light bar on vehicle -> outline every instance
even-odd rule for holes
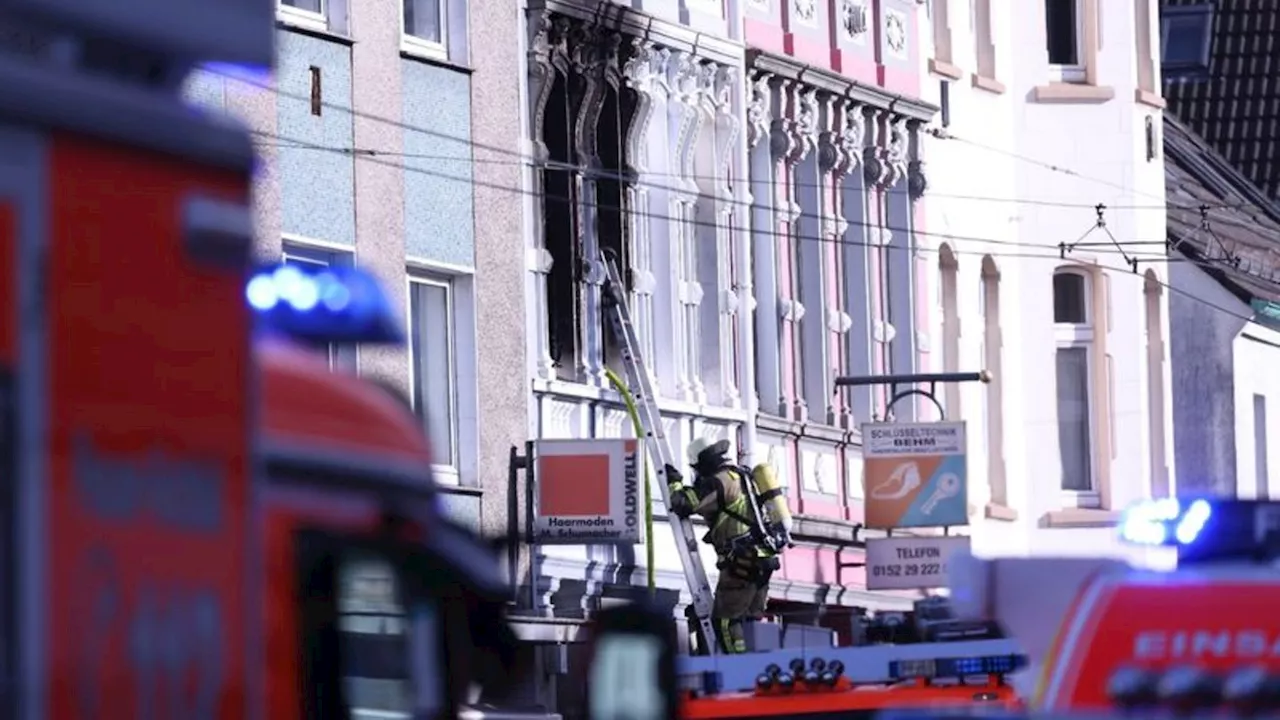
[[[1140,545],[1177,547],[1179,562],[1237,559],[1271,560],[1280,557],[1280,502],[1198,498],[1194,499],[1164,498],[1139,504],[1127,510],[1120,525],[1121,538],[1126,542]]]
[[[246,300],[259,317],[265,328],[299,340],[322,343],[401,343],[405,340],[402,325],[376,278],[366,271],[352,267],[303,266],[292,264],[280,264],[264,268],[252,274],[246,285]]]
[[[1025,655],[1000,655],[992,656],[906,660],[893,661],[890,665],[890,674],[896,680],[916,678],[960,678],[979,675],[991,675],[1011,673],[1023,667],[1026,661]]]

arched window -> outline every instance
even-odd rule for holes
[[[1095,320],[1092,299],[1092,278],[1086,272],[1070,268],[1061,268],[1055,272],[1053,280],[1053,297],[1055,330],[1058,431],[1062,470],[1061,490],[1077,496],[1077,504],[1081,506],[1096,506],[1100,500],[1094,459],[1096,442],[1093,432],[1093,409]]]
[[[1011,520],[1017,517],[1010,506],[1003,453],[1003,397],[1002,336],[1000,309],[1000,272],[992,256],[983,256],[981,273],[982,357],[983,367],[992,377],[984,387],[985,442],[988,465],[990,500],[985,513],[988,518]]]
[[[952,373],[960,371],[960,321],[958,297],[958,263],[954,253],[948,245],[944,244],[939,247],[940,296],[943,371]],[[954,420],[961,418],[960,397],[960,385],[956,383],[947,383],[944,392],[944,403],[947,417]]]

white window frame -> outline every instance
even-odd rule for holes
[[[287,24],[324,31],[329,30],[329,15],[332,10],[332,0],[320,0],[322,10],[318,13],[294,7],[285,3],[284,0],[277,0],[277,17]]]
[[[449,384],[448,393],[450,406],[448,414],[449,420],[450,463],[433,463],[433,470],[438,481],[448,484],[461,485],[461,454],[460,429],[461,421],[458,368],[458,350],[456,286],[454,278],[435,272],[413,269],[406,277],[406,317],[411,329],[416,320],[412,313],[414,285],[423,285],[445,289],[445,306],[448,353],[447,372]],[[409,342],[410,399],[415,413],[422,420],[417,407],[417,363],[413,353],[411,336]]]
[[[1084,308],[1084,323],[1054,323],[1055,351],[1062,349],[1084,349],[1087,355],[1085,396],[1088,404],[1088,460],[1091,490],[1077,491],[1064,489],[1060,480],[1058,488],[1067,506],[1090,508],[1101,507],[1097,428],[1095,420],[1098,412],[1096,387],[1097,383],[1094,359],[1096,344],[1095,328],[1096,324],[1095,305],[1093,301],[1094,279],[1089,273],[1069,268],[1059,268],[1054,273],[1054,278],[1060,275],[1072,275],[1083,279],[1082,297]],[[1053,300],[1056,307],[1056,296]]]
[[[285,236],[282,241],[281,254],[281,262],[295,261],[308,264],[328,267],[337,266],[352,266],[356,263],[353,249],[308,238],[302,238],[295,236]],[[330,370],[359,372],[359,351],[354,345],[329,343],[328,360]]]
[[[450,60],[450,23],[452,19],[451,15],[450,0],[435,0],[440,10],[440,17],[441,37],[438,43],[417,36],[411,33],[405,25],[405,5],[414,0],[399,0],[400,6],[399,15],[401,27],[401,51],[407,54],[431,59]]]
[[[1085,83],[1087,79],[1085,55],[1084,30],[1083,22],[1085,9],[1082,0],[1075,0],[1075,25],[1074,37],[1076,48],[1076,64],[1062,65],[1050,62],[1049,67],[1052,81],[1068,83]],[[1046,26],[1045,48],[1047,57],[1049,40]]]

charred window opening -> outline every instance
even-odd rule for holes
[[[552,262],[547,281],[547,305],[550,355],[559,379],[572,381],[577,375],[579,345],[578,334],[581,315],[581,291],[580,284],[582,253],[581,239],[574,210],[577,202],[573,150],[573,105],[567,77],[558,74],[548,100],[542,140],[547,148],[548,166],[544,171],[544,224],[546,249],[550,253]]]
[[[597,187],[600,249],[616,260],[628,297],[633,286],[629,221],[626,194],[628,159],[626,155],[625,139],[628,135],[637,104],[637,97],[634,91],[620,87],[621,83],[612,78],[606,92],[598,127],[599,160],[603,169]],[[617,372],[622,372],[621,347],[610,326],[607,317],[601,317],[605,365]]]
[[[626,289],[630,291],[632,261],[629,234],[628,161],[624,144],[638,101],[635,91],[625,87],[621,75],[621,36],[602,29],[555,16],[546,22],[549,31],[541,36],[539,71],[550,85],[535,121],[539,140],[545,148],[545,166],[542,172],[544,239],[551,266],[546,275],[548,351],[557,380],[588,382],[600,369],[602,363],[620,370],[621,351],[603,312],[601,250],[615,258]]]

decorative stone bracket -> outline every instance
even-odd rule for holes
[[[801,321],[805,314],[805,308],[803,304],[797,300],[791,299],[781,299],[779,303],[780,317],[785,322],[797,323]]]
[[[839,334],[846,334],[853,325],[852,317],[847,313],[836,308],[828,307],[826,314],[826,324],[829,331]]]

